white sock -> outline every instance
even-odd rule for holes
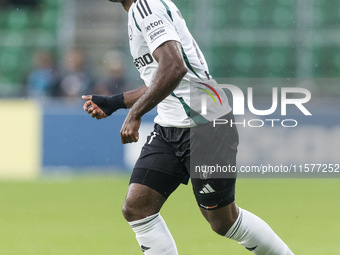
[[[178,255],[177,248],[174,240],[170,232],[167,227],[165,222],[159,213],[143,219],[135,221],[129,223],[133,230],[136,234],[136,238],[141,248],[145,255]]]
[[[264,221],[255,215],[243,209],[239,208],[239,214],[238,218],[226,235],[226,237],[234,240],[249,250],[253,253],[259,255],[293,255],[293,253],[288,247],[275,233]]]

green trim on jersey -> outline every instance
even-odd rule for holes
[[[179,100],[181,103],[184,109],[187,116],[190,117],[190,110],[191,110],[190,108],[183,99],[182,97],[178,97],[173,91],[171,94],[171,95],[178,99],[179,99]]]
[[[141,32],[141,29],[137,23],[137,21],[136,21],[134,12],[132,10],[132,15],[136,26],[139,31]]]
[[[206,124],[210,122],[210,121],[206,119],[201,115],[195,111],[190,108],[187,104],[182,97],[180,97],[176,96],[174,92],[172,92],[171,95],[177,98],[181,103],[185,111],[186,115],[190,118],[198,125],[202,124]]]
[[[182,54],[185,62],[188,68],[201,80],[203,79],[199,76],[191,65],[187,56],[182,46]]]
[[[201,80],[202,80],[201,78],[196,72],[191,65],[185,52],[184,51],[183,47],[182,46],[182,51],[183,57],[188,68]],[[173,22],[173,18],[169,7],[163,0],[160,0],[166,9],[167,11],[167,13]],[[196,50],[197,52],[197,49]]]
[[[160,0],[166,9],[167,11],[167,13],[173,22],[173,19],[170,9],[166,3],[162,0]]]

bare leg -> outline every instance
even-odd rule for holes
[[[158,213],[166,200],[161,194],[154,190],[144,185],[132,183],[129,187],[122,211],[125,218],[128,222],[139,220]]]
[[[237,207],[235,203],[231,203],[230,205],[219,209],[210,211],[201,208],[201,212],[208,221],[214,231],[220,235],[225,236],[236,241],[254,254],[263,255],[292,255],[293,253],[288,247],[275,233],[270,227],[270,226],[257,216],[243,209]]]
[[[232,226],[234,224],[238,217],[238,208],[235,203],[235,201],[227,206],[214,210],[208,210],[201,208],[200,209],[203,215],[210,224],[213,230],[220,235],[224,236]]]

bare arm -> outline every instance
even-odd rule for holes
[[[142,116],[153,108],[171,93],[176,88],[187,72],[187,69],[182,54],[180,42],[172,41],[168,41],[156,49],[153,54],[154,57],[159,64],[158,68],[151,85],[149,87],[145,92],[132,106],[126,118],[121,130],[121,137],[122,143],[129,143],[139,141],[138,131]]]
[[[125,92],[123,93],[124,97],[124,102],[127,108],[131,108],[137,101],[146,91],[147,90],[147,86],[145,84],[137,89],[130,91]]]

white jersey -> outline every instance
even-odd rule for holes
[[[151,85],[159,63],[153,57],[153,52],[164,42],[172,40],[181,43],[183,56],[188,69],[188,72],[177,87],[171,94],[158,104],[157,109],[158,114],[155,119],[155,122],[164,127],[191,127],[222,116],[230,112],[231,110],[225,94],[221,89],[215,88],[202,81],[211,80],[207,63],[201,51],[187,28],[186,23],[177,7],[169,0],[135,0],[129,9],[128,18],[128,29],[130,45],[130,50],[136,66],[147,87]],[[209,118],[200,114],[201,110],[198,104],[194,107],[191,99],[192,95],[199,99],[201,94],[207,94],[211,96],[215,106],[223,102],[223,107],[209,107]],[[193,79],[202,83],[192,83]]]

